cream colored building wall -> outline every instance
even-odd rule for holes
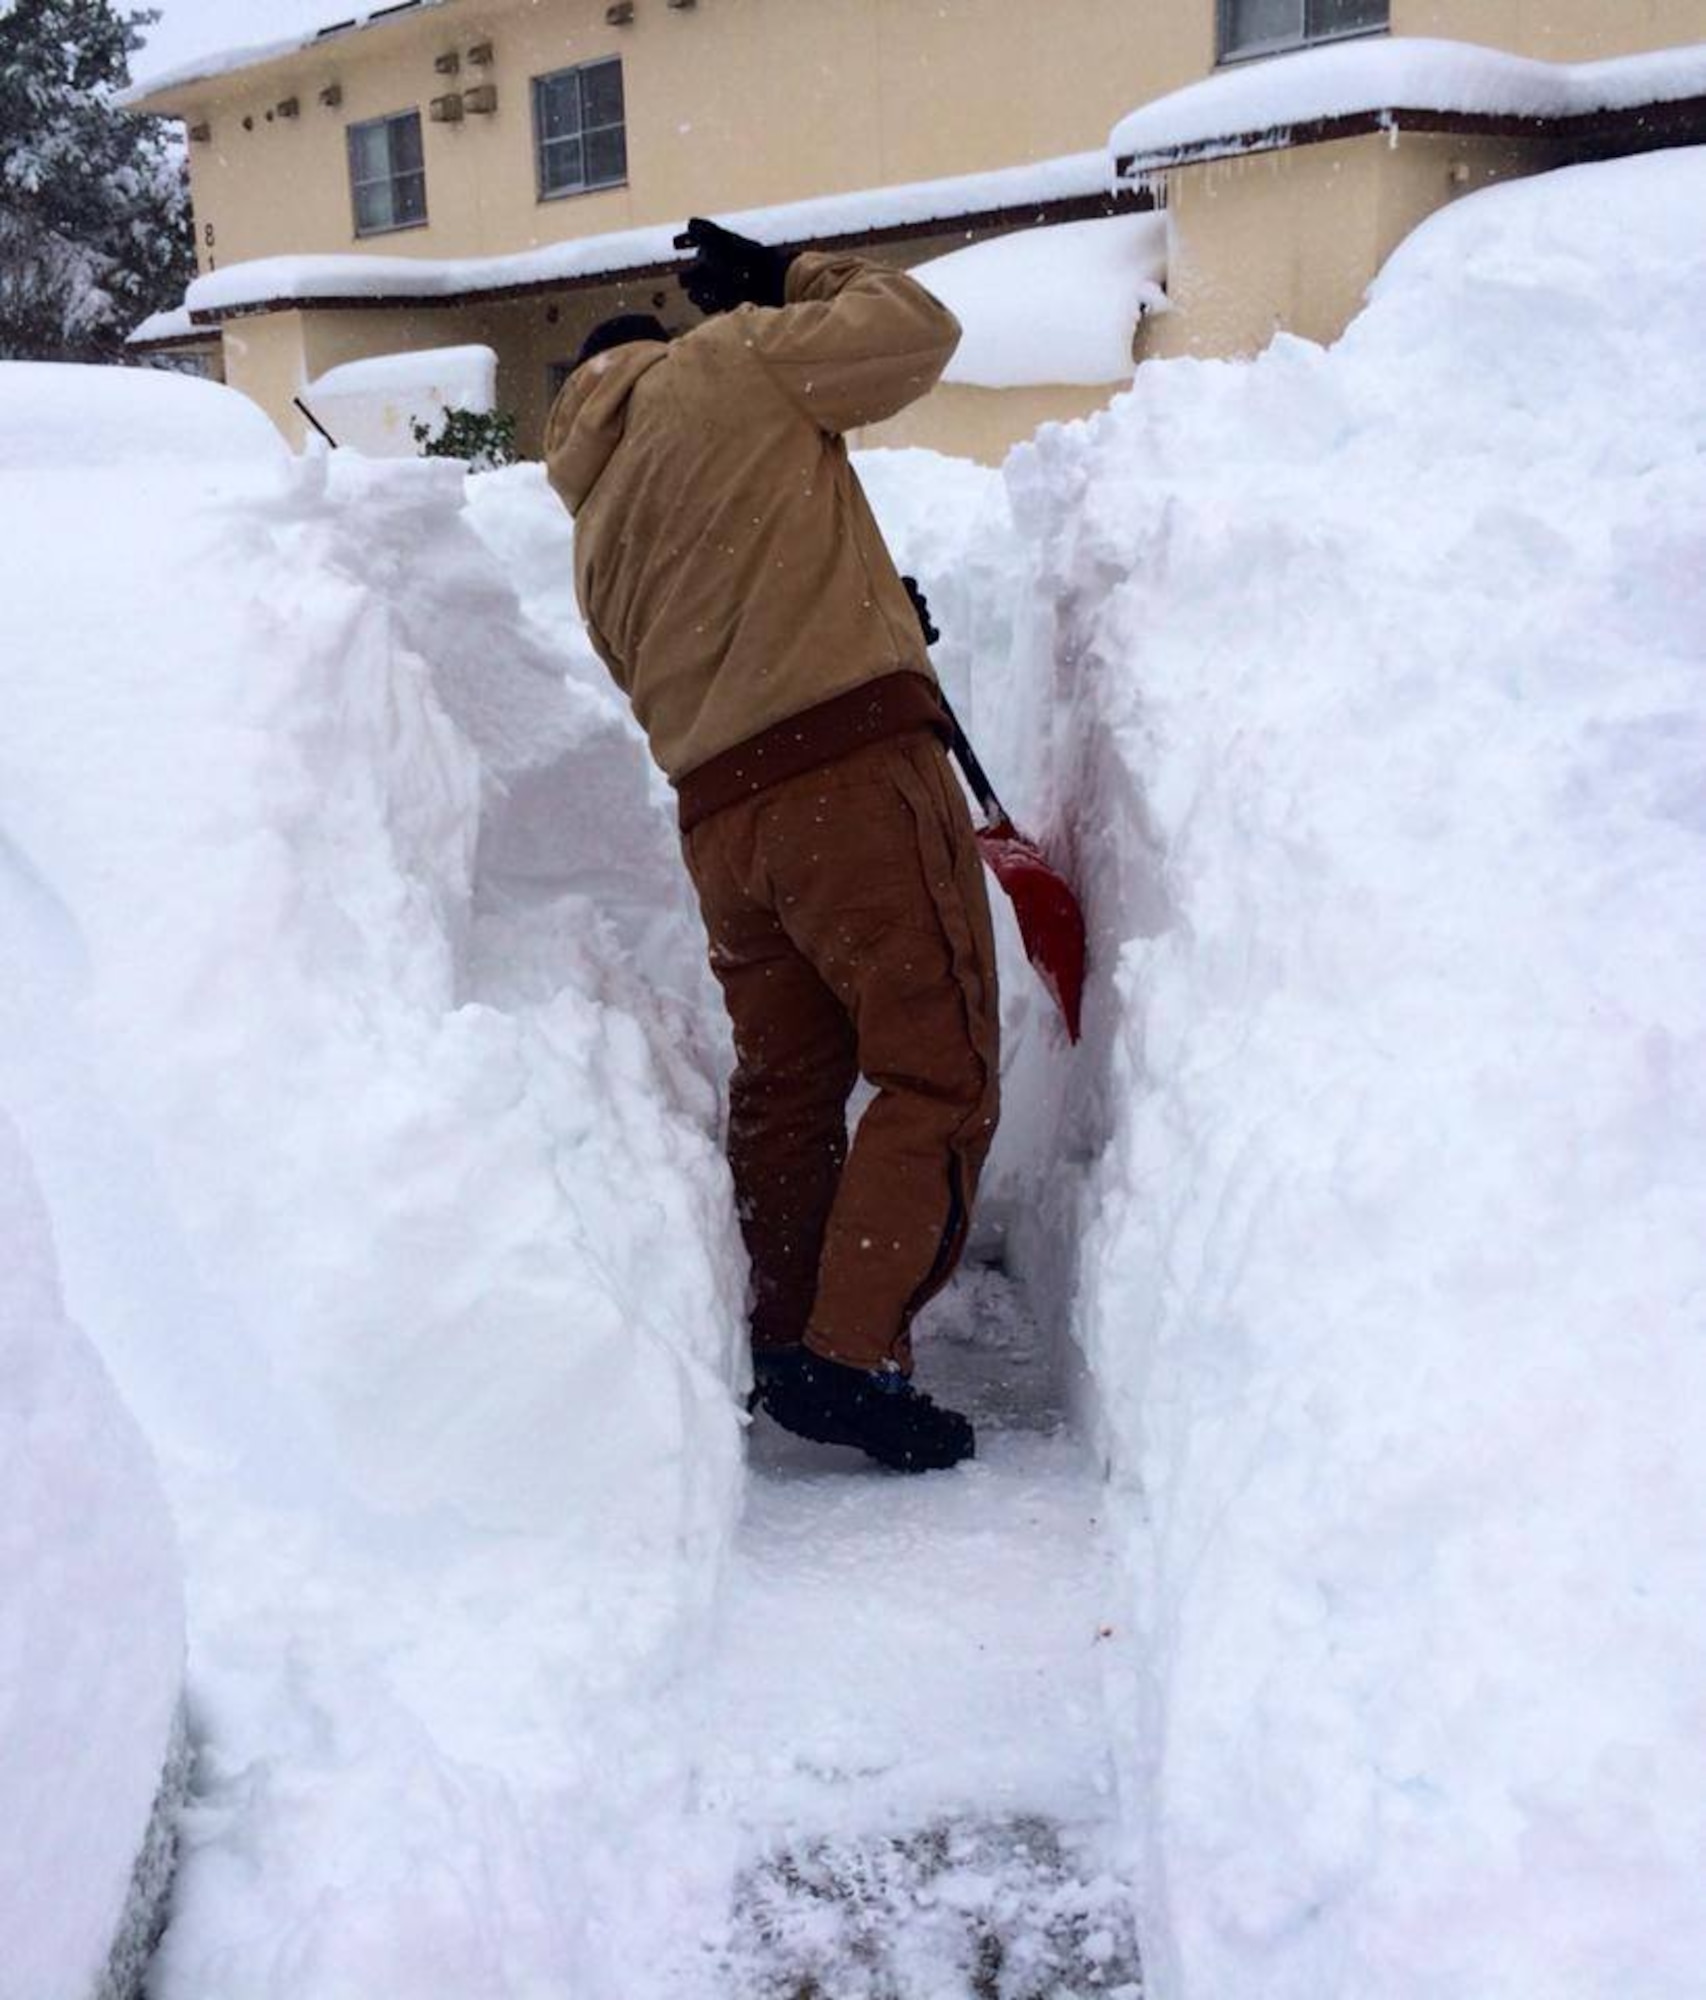
[[[257,402],[294,446],[301,447],[306,427],[291,403],[309,377],[305,371],[305,327],[303,314],[287,311],[229,323],[223,330],[222,348],[226,383]]]
[[[1174,310],[1146,322],[1139,339],[1139,357],[1254,354],[1281,328],[1324,344],[1336,339],[1360,309],[1368,285],[1394,249],[1427,216],[1473,190],[1550,163],[1532,147],[1520,150],[1503,141],[1408,133],[1396,138],[1375,134],[1187,167],[1168,175],[1169,293]]]
[[[1706,40],[1706,0],[1392,0],[1392,31],[1397,34],[1442,37],[1504,48],[1524,55],[1552,61],[1586,61]]]
[[[945,384],[895,418],[849,435],[850,449],[921,447],[998,466],[1015,444],[1031,436],[1041,424],[1077,421],[1106,406],[1119,385],[1097,388],[1069,386],[990,389],[963,384]]]
[[[673,301],[654,286],[635,284],[483,306],[286,311],[228,321],[223,340],[228,381],[258,403],[295,447],[304,443],[308,428],[293,403],[317,377],[344,363],[380,355],[475,343],[491,346],[499,357],[497,408],[516,417],[518,444],[524,456],[539,455],[552,392],[553,370],[571,361],[592,324],[617,312],[668,310]]]
[[[226,380],[258,403],[294,447],[302,446],[309,428],[294,404],[320,375],[341,364],[371,356],[478,342],[495,345],[493,315],[460,310],[428,312],[390,309],[302,313],[291,310],[228,321],[223,331]]]
[[[212,133],[190,149],[203,268],[267,255],[359,249],[384,254],[447,256],[501,254],[567,238],[830,193],[996,168],[1100,146],[1113,122],[1135,103],[1201,76],[1212,64],[1212,8],[1146,0],[1074,0],[1070,9],[982,0],[732,0],[683,10],[639,0],[631,28],[607,25],[604,0],[546,0],[537,5],[452,3],[157,99]],[[531,78],[613,54],[623,58],[630,178],[625,188],[541,201],[536,194]],[[497,86],[496,113],[425,126],[428,225],[358,240],[353,231],[345,133],[351,123],[427,106],[433,97],[482,81]],[[469,69],[466,50],[487,39],[495,51],[490,69]],[[454,51],[465,64],[457,77],[438,74],[433,59]],[[343,102],[326,108],[319,93],[335,85]],[[294,96],[299,115],[281,119],[276,107]]]

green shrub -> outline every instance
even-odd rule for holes
[[[440,428],[435,436],[430,426],[417,420],[411,423],[412,434],[426,456],[452,458],[465,461],[473,472],[513,465],[517,460],[515,415],[455,408],[444,411]]]

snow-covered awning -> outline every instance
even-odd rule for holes
[[[1121,180],[1171,166],[1382,130],[1405,128],[1512,134],[1573,133],[1600,120],[1643,118],[1646,125],[1631,130],[1629,150],[1706,135],[1706,43],[1584,64],[1553,64],[1457,41],[1392,36],[1321,47],[1232,68],[1140,107],[1115,126],[1108,142]],[[1653,114],[1656,107],[1669,107],[1675,138]]]
[[[176,309],[152,314],[138,325],[126,338],[127,346],[139,350],[161,350],[189,346],[206,346],[216,338],[211,328],[195,325],[187,305]]]
[[[574,239],[491,258],[444,259],[333,254],[266,258],[232,265],[196,279],[185,298],[196,326],[214,326],[228,318],[272,311],[416,303],[435,304],[494,303],[542,292],[673,272],[684,261],[672,244],[686,220]],[[1150,206],[1147,194],[1113,191],[1107,154],[1090,152],[1008,169],[828,196],[719,216],[727,225],[770,244],[826,248],[946,233],[1009,229],[1138,212]]]
[[[914,267],[914,274],[957,315],[965,332],[943,379],[988,388],[1049,385],[1097,386],[1129,381],[1133,372],[1132,340],[1143,314],[1165,309],[1166,225],[1163,215],[1146,213],[1017,232],[991,239]]]

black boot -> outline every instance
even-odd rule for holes
[[[824,1359],[802,1348],[771,1352],[756,1360],[756,1398],[781,1427],[813,1441],[854,1446],[889,1468],[913,1473],[946,1468],[975,1455],[973,1426],[961,1415],[937,1405],[897,1369],[864,1370]]]

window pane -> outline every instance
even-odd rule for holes
[[[416,111],[349,127],[349,150],[356,233],[377,233],[426,221],[426,194],[421,117]]]
[[[393,225],[400,226],[426,221],[426,191],[424,174],[414,174],[401,177],[392,184]]]
[[[623,123],[624,108],[621,65],[618,59],[593,65],[582,72],[581,83],[584,118],[587,126],[605,126]]]
[[[539,186],[542,196],[625,182],[627,174],[623,85],[620,59],[608,59],[532,79]]]
[[[577,139],[549,144],[542,151],[542,180],[545,191],[555,192],[582,187],[585,181],[582,143]]]
[[[1294,43],[1302,38],[1304,26],[1303,0],[1223,0],[1225,31],[1223,54],[1253,48]]]
[[[1312,37],[1322,38],[1386,27],[1389,23],[1389,0],[1309,0],[1309,32]]]
[[[571,73],[538,80],[538,113],[539,137],[543,141],[577,137],[581,129],[580,96],[577,76]]]
[[[392,227],[390,188],[388,183],[380,183],[359,187],[356,192],[356,215],[358,232],[365,233],[381,231]]]
[[[389,121],[387,128],[390,142],[390,169],[393,173],[420,172],[424,163],[421,121],[418,113],[410,113],[403,117]]]
[[[349,136],[352,173],[356,181],[370,181],[382,178],[386,174],[388,153],[385,126],[381,123],[351,127]]]
[[[606,185],[623,181],[626,177],[626,157],[625,134],[621,126],[589,133],[585,142],[586,164],[586,180],[593,185]]]

